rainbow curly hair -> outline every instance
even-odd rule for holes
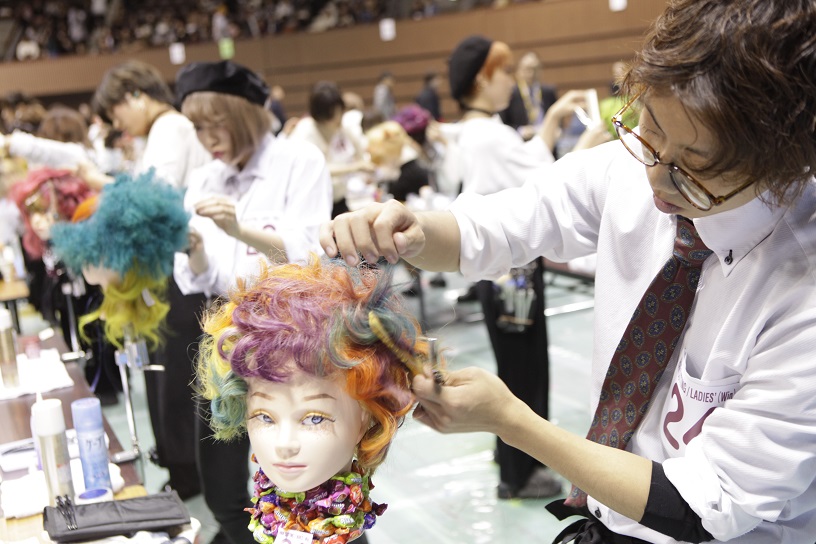
[[[76,208],[72,223],[55,225],[52,231],[52,246],[56,255],[70,268],[77,273],[81,273],[82,268],[91,265],[116,271],[122,279],[120,283],[108,285],[103,291],[104,299],[97,310],[80,318],[79,323],[82,336],[86,325],[98,319],[104,319],[105,335],[112,344],[122,349],[126,330],[131,327],[136,336],[145,339],[152,349],[161,342],[160,327],[170,307],[163,299],[168,276],[172,273],[175,252],[186,248],[189,214],[184,210],[182,192],[154,178],[152,170],[134,180],[126,176],[119,176],[115,183],[105,187],[100,197],[88,199]]]
[[[228,440],[246,432],[246,378],[255,377],[284,384],[294,372],[344,380],[346,391],[370,414],[371,424],[358,447],[357,458],[361,470],[370,474],[383,462],[395,432],[414,403],[408,371],[394,351],[402,351],[420,359],[427,356],[427,342],[420,338],[421,327],[403,306],[402,299],[392,288],[390,271],[350,268],[342,260],[321,261],[315,255],[307,265],[290,264],[263,268],[257,279],[240,281],[224,302],[205,316],[203,327],[206,337],[202,340],[197,369],[200,394],[211,402],[211,425],[216,438]],[[370,313],[376,316],[380,325],[389,335],[390,347],[380,340],[370,324]]]
[[[84,180],[76,176],[67,170],[58,170],[47,168],[41,168],[32,171],[23,179],[14,184],[10,190],[9,195],[19,209],[25,225],[25,231],[23,235],[23,246],[29,256],[35,259],[41,258],[45,249],[46,241],[41,240],[33,230],[31,224],[31,215],[37,208],[41,208],[45,211],[52,207],[52,197],[56,199],[54,207],[58,220],[69,221],[78,205],[86,199],[95,194]]]

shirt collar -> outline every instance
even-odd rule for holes
[[[257,178],[263,177],[264,174],[261,162],[262,152],[275,138],[271,133],[265,135],[243,169],[239,171],[234,165],[225,165],[226,171],[225,179],[230,178],[234,178],[238,184],[249,181],[253,181]]]
[[[740,207],[705,217],[692,219],[702,240],[716,255],[720,262],[724,276],[728,276],[740,261],[755,247],[770,234],[786,212],[786,207],[768,204],[762,200],[771,200],[770,195],[764,194]]]

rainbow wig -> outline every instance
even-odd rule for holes
[[[175,252],[186,248],[189,215],[183,208],[182,192],[155,178],[152,170],[134,180],[120,175],[114,183],[105,187],[99,198],[90,199],[77,208],[73,223],[57,225],[52,229],[52,242],[55,253],[75,272],[81,273],[82,268],[91,265],[115,271],[120,275],[121,282],[109,285],[103,290],[104,299],[99,309],[79,319],[80,331],[84,334],[84,326],[98,319],[105,319],[105,336],[116,346],[121,348],[126,329],[131,325],[134,334],[146,340],[152,349],[161,341],[159,329],[170,307],[162,300],[166,286],[167,278],[172,272]]]
[[[414,403],[408,372],[392,349],[379,340],[369,324],[369,313],[373,311],[397,348],[419,357],[427,357],[427,343],[419,338],[420,326],[403,306],[402,299],[392,288],[390,271],[350,268],[342,260],[322,261],[314,256],[308,265],[291,264],[264,268],[256,279],[239,281],[227,300],[206,315],[203,326],[205,337],[202,341],[197,370],[201,395],[211,401],[211,424],[216,438],[228,440],[246,432],[246,378],[253,377],[285,383],[294,372],[343,380],[346,391],[370,414],[371,424],[358,446],[357,459],[362,470],[370,474],[383,461],[396,430]]]
[[[34,232],[31,226],[31,214],[37,211],[46,212],[52,205],[52,194],[56,199],[55,208],[57,220],[69,221],[78,205],[94,193],[85,181],[66,170],[56,170],[48,168],[41,168],[30,172],[26,177],[13,185],[10,190],[10,197],[15,203],[20,211],[25,227],[23,238],[23,246],[29,256],[34,259],[40,259],[45,249],[46,241],[40,239]]]

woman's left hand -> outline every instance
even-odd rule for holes
[[[234,202],[229,198],[222,196],[211,196],[195,204],[195,211],[198,215],[212,219],[218,227],[225,231],[229,235],[237,238],[240,233],[240,226],[237,220]]]
[[[414,412],[414,418],[442,433],[476,432],[482,431],[498,434],[504,425],[504,420],[520,402],[496,375],[478,368],[466,368],[447,374],[444,386],[437,385],[432,377],[421,375],[413,379],[412,389],[419,403]]]

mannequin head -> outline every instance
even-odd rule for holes
[[[13,185],[10,192],[11,199],[16,203],[24,222],[25,230],[23,237],[23,246],[30,257],[39,259],[42,255],[47,243],[51,239],[51,228],[59,221],[69,221],[79,203],[90,197],[93,193],[85,181],[66,170],[56,170],[44,168],[32,171],[22,180]]]
[[[120,346],[126,327],[132,326],[137,336],[143,337],[153,346],[159,341],[159,326],[169,308],[161,299],[167,278],[172,272],[175,251],[182,251],[187,244],[187,224],[190,216],[184,211],[181,192],[167,184],[155,179],[151,171],[134,180],[122,175],[112,184],[106,186],[98,198],[90,199],[78,207],[71,224],[59,224],[52,231],[52,242],[55,253],[76,273],[85,273],[87,282],[102,285],[104,300],[99,310],[80,319],[81,326],[98,318],[104,318],[106,335],[113,344]]]
[[[256,280],[240,282],[227,301],[205,318],[198,374],[204,397],[211,400],[211,424],[217,438],[230,439],[248,430],[257,458],[272,481],[286,491],[300,491],[321,483],[334,471],[344,470],[355,456],[362,473],[370,474],[382,463],[398,426],[413,403],[409,373],[395,352],[395,348],[421,361],[427,351],[426,343],[419,339],[420,327],[391,288],[389,274],[376,270],[350,268],[340,261],[320,262],[316,257],[306,266],[290,264],[263,270]],[[372,327],[369,313],[375,315],[388,335],[390,347],[381,341]],[[282,470],[288,470],[279,483],[270,476]]]
[[[401,165],[401,159],[404,146],[409,143],[409,138],[406,132],[397,121],[386,121],[375,126],[366,132],[368,150],[372,163],[378,167],[387,170],[396,170],[392,176],[394,180],[399,176],[399,169]]]

